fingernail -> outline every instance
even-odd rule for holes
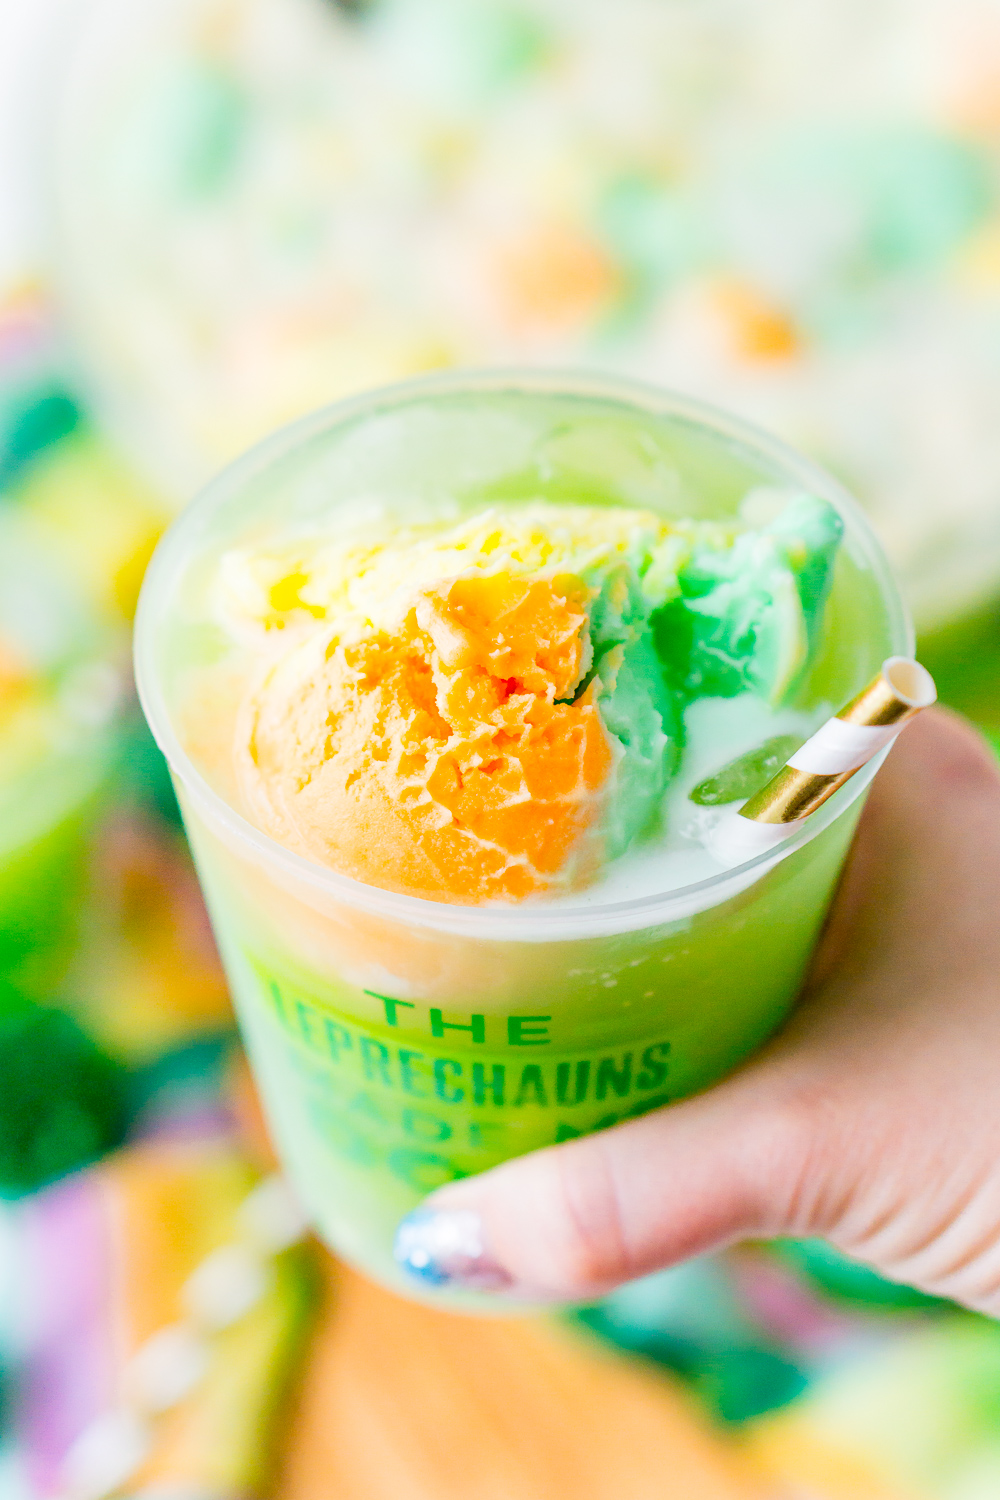
[[[480,1290],[499,1291],[513,1286],[513,1277],[494,1260],[486,1246],[480,1217],[475,1211],[419,1208],[402,1220],[397,1231],[394,1249],[395,1259],[409,1274],[429,1284],[441,1287],[454,1285]]]

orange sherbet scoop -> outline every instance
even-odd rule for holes
[[[573,697],[588,670],[587,587],[576,575],[528,578],[501,573],[458,578],[420,592],[395,631],[376,630],[353,641],[327,635],[309,642],[273,668],[249,703],[236,740],[241,779],[252,816],[280,842],[367,883],[417,896],[467,903],[519,898],[589,880],[601,862],[600,811],[616,752],[594,702],[594,686]]]

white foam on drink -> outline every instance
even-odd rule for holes
[[[582,890],[554,898],[538,898],[529,904],[571,911],[665,894],[717,876],[723,868],[706,846],[707,835],[724,814],[741,805],[738,801],[717,807],[698,806],[689,799],[689,792],[706,778],[774,736],[792,734],[804,740],[831,714],[830,705],[820,705],[809,711],[773,707],[754,694],[746,693],[730,698],[705,698],[694,701],[685,712],[687,741],[681,765],[664,798],[662,824],[658,831],[633,845],[624,855],[607,865],[600,879]]]

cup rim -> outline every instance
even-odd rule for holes
[[[514,391],[617,401],[649,413],[684,420],[771,461],[791,479],[835,504],[876,581],[885,609],[893,654],[911,655],[915,646],[912,623],[883,549],[859,503],[823,468],[755,425],[701,400],[644,382],[596,370],[516,367],[461,368],[410,378],[332,402],[276,430],[221,470],[180,513],[158,543],[143,582],[135,620],[134,661],[138,695],[151,730],[175,777],[212,820],[259,858],[343,904],[415,926],[516,941],[538,941],[667,924],[718,904],[753,883],[764,869],[810,843],[863,795],[889,750],[875,757],[776,851],[766,851],[736,867],[672,890],[593,905],[570,906],[527,902],[501,906],[475,906],[429,900],[371,886],[291,851],[250,822],[215,791],[193,762],[176,734],[153,654],[164,600],[185,570],[191,550],[220,506],[256,477],[307,442],[347,422],[430,396]]]

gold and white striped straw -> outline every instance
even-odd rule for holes
[[[876,677],[835,716],[829,719],[791,756],[785,766],[737,812],[729,813],[713,831],[710,846],[712,854],[724,865],[733,866],[778,845],[796,833],[805,821],[878,752],[891,743],[909,720],[936,700],[936,688],[930,673],[914,660],[896,655],[887,659]]]

